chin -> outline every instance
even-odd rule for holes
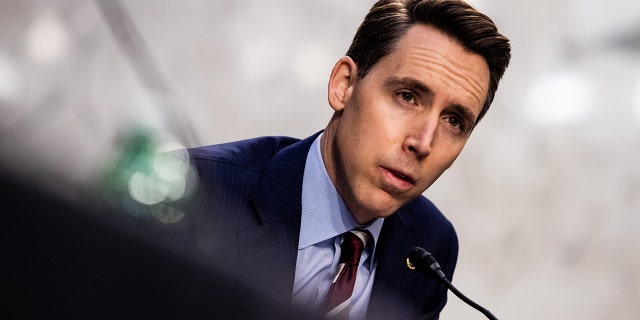
[[[361,224],[364,221],[370,221],[376,218],[385,218],[390,216],[394,213],[401,207],[408,202],[406,199],[399,199],[392,196],[392,194],[380,189],[370,189],[366,190],[358,190],[362,192],[356,194],[352,194],[353,203],[357,203],[352,209],[348,204],[347,206],[351,209],[354,216]],[[357,212],[353,211],[355,208]]]
[[[375,218],[385,218],[390,216],[398,210],[402,205],[396,201],[389,201],[386,199],[369,199],[363,202],[361,207],[363,212],[372,219]]]

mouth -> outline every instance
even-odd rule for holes
[[[382,168],[396,178],[407,183],[411,185],[414,185],[416,181],[413,177],[406,173],[401,171],[386,167]]]

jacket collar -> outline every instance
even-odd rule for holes
[[[299,219],[301,212],[301,203],[302,183],[307,155],[313,142],[321,132],[319,132],[310,137],[286,147],[276,154],[269,163],[265,169],[260,179],[252,196],[252,200],[260,219],[263,224],[268,224],[296,217]]]
[[[239,251],[251,253],[240,257],[243,273],[252,275],[252,281],[260,291],[275,298],[284,298],[284,303],[290,302],[294,279],[301,220],[301,203],[302,183],[307,154],[313,141],[318,134],[288,146],[279,151],[271,160],[263,172],[251,196],[251,200],[259,221],[257,225],[248,226],[240,231],[238,235],[239,243]]]

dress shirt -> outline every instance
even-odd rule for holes
[[[336,272],[341,250],[340,243],[342,234],[353,229],[367,229],[371,234],[374,240],[369,242],[362,255],[359,266],[352,298],[350,316],[351,320],[364,319],[372,290],[376,267],[374,258],[375,248],[382,225],[384,219],[377,219],[365,225],[360,225],[353,217],[341,198],[326,171],[321,154],[320,145],[321,133],[313,143],[307,156],[303,180],[302,197],[302,209],[300,233],[294,285],[292,299],[294,303],[312,310],[320,310]]]

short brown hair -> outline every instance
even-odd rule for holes
[[[488,64],[490,73],[490,81],[486,99],[476,123],[486,114],[492,102],[499,83],[509,63],[511,56],[511,50],[509,39],[499,33],[494,23],[489,17],[475,9],[463,1],[457,0],[380,0],[371,9],[360,26],[347,53],[354,61],[358,68],[358,79],[364,78],[377,62],[382,58],[390,54],[400,40],[411,26],[420,23],[435,27],[459,43],[466,49],[482,56]]]

